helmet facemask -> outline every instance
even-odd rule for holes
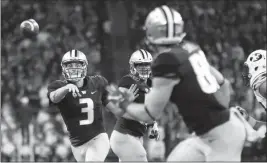
[[[136,76],[140,79],[145,81],[146,80],[150,77],[151,73],[151,63],[149,62],[144,62],[140,63],[134,63],[130,65],[131,73]]]
[[[250,80],[252,76],[249,72],[249,67],[245,62],[243,69],[242,78],[243,76],[243,81],[246,86],[249,86],[250,84]]]
[[[71,82],[77,82],[81,80],[86,76],[87,72],[87,66],[86,62],[82,61],[74,60],[70,61],[67,61],[62,63],[62,73],[65,79]]]

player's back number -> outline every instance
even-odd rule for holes
[[[195,73],[196,74],[198,83],[201,88],[203,92],[209,94],[214,93],[219,89],[219,85],[215,77],[211,74],[210,70],[210,66],[207,60],[203,51],[201,50],[198,51],[198,52],[194,54],[189,57],[189,60]]]

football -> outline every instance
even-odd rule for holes
[[[22,34],[27,37],[29,37],[36,36],[39,32],[39,26],[37,22],[33,19],[29,19],[24,21],[20,24],[20,29]]]

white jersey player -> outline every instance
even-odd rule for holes
[[[266,50],[256,50],[249,55],[245,63],[245,65],[247,68],[248,72],[245,76],[248,81],[250,86],[253,90],[256,98],[261,105],[262,105],[265,110],[266,108]]]
[[[262,106],[265,110],[266,112],[266,95],[267,91],[266,90],[266,50],[256,50],[251,53],[248,57],[244,64],[245,64],[245,73],[243,74],[246,84],[250,86],[253,90],[255,96],[257,100]],[[262,126],[265,126],[265,131],[262,132],[266,132],[266,122],[258,121],[254,119],[254,118],[248,115],[248,114],[243,108],[237,107],[237,108],[243,115],[255,130]],[[265,133],[261,134],[262,135]]]

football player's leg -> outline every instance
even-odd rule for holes
[[[172,151],[169,155],[167,159],[167,161],[205,161],[205,152],[209,150],[209,147],[206,145],[200,142],[198,138],[196,137],[191,137],[193,138],[189,138],[179,143]]]
[[[112,133],[110,140],[111,147],[114,153],[119,157],[120,161],[147,161],[147,155],[145,150],[143,146],[142,139],[137,137],[132,136],[128,134],[123,134],[115,130]]]
[[[245,141],[246,137],[246,133],[245,128],[243,123],[235,114],[231,113],[229,121],[217,127],[212,130],[207,134],[201,136],[202,140],[211,147],[211,151],[207,157],[207,161],[241,161],[241,155]]]
[[[228,141],[228,146],[227,144],[228,148],[230,143],[232,146],[228,152],[228,157],[231,158],[230,161],[241,161],[241,156],[246,139],[246,135],[247,136],[245,127],[244,122],[243,123],[241,119],[239,119],[237,115],[233,113],[231,113],[230,122],[231,127],[229,127],[229,129],[227,131],[228,134],[225,135],[225,137]],[[231,135],[230,138],[229,140],[229,135]],[[233,134],[233,131],[237,131],[235,132]],[[226,148],[227,151],[227,147],[226,146]],[[225,130],[224,131],[226,134]]]
[[[86,150],[85,157],[85,161],[104,161],[106,157],[108,154],[110,148],[109,139],[107,133],[101,133],[91,140],[90,141]]]
[[[71,148],[73,155],[77,162],[84,162],[85,161],[84,156],[85,158],[83,151],[82,153],[83,150],[81,149],[84,149],[86,145],[85,143],[84,145],[77,147],[75,147],[71,145]]]
[[[85,156],[84,160],[87,161],[93,161],[93,156],[94,156],[96,152],[95,153],[94,148],[89,146],[86,150],[85,155]]]

